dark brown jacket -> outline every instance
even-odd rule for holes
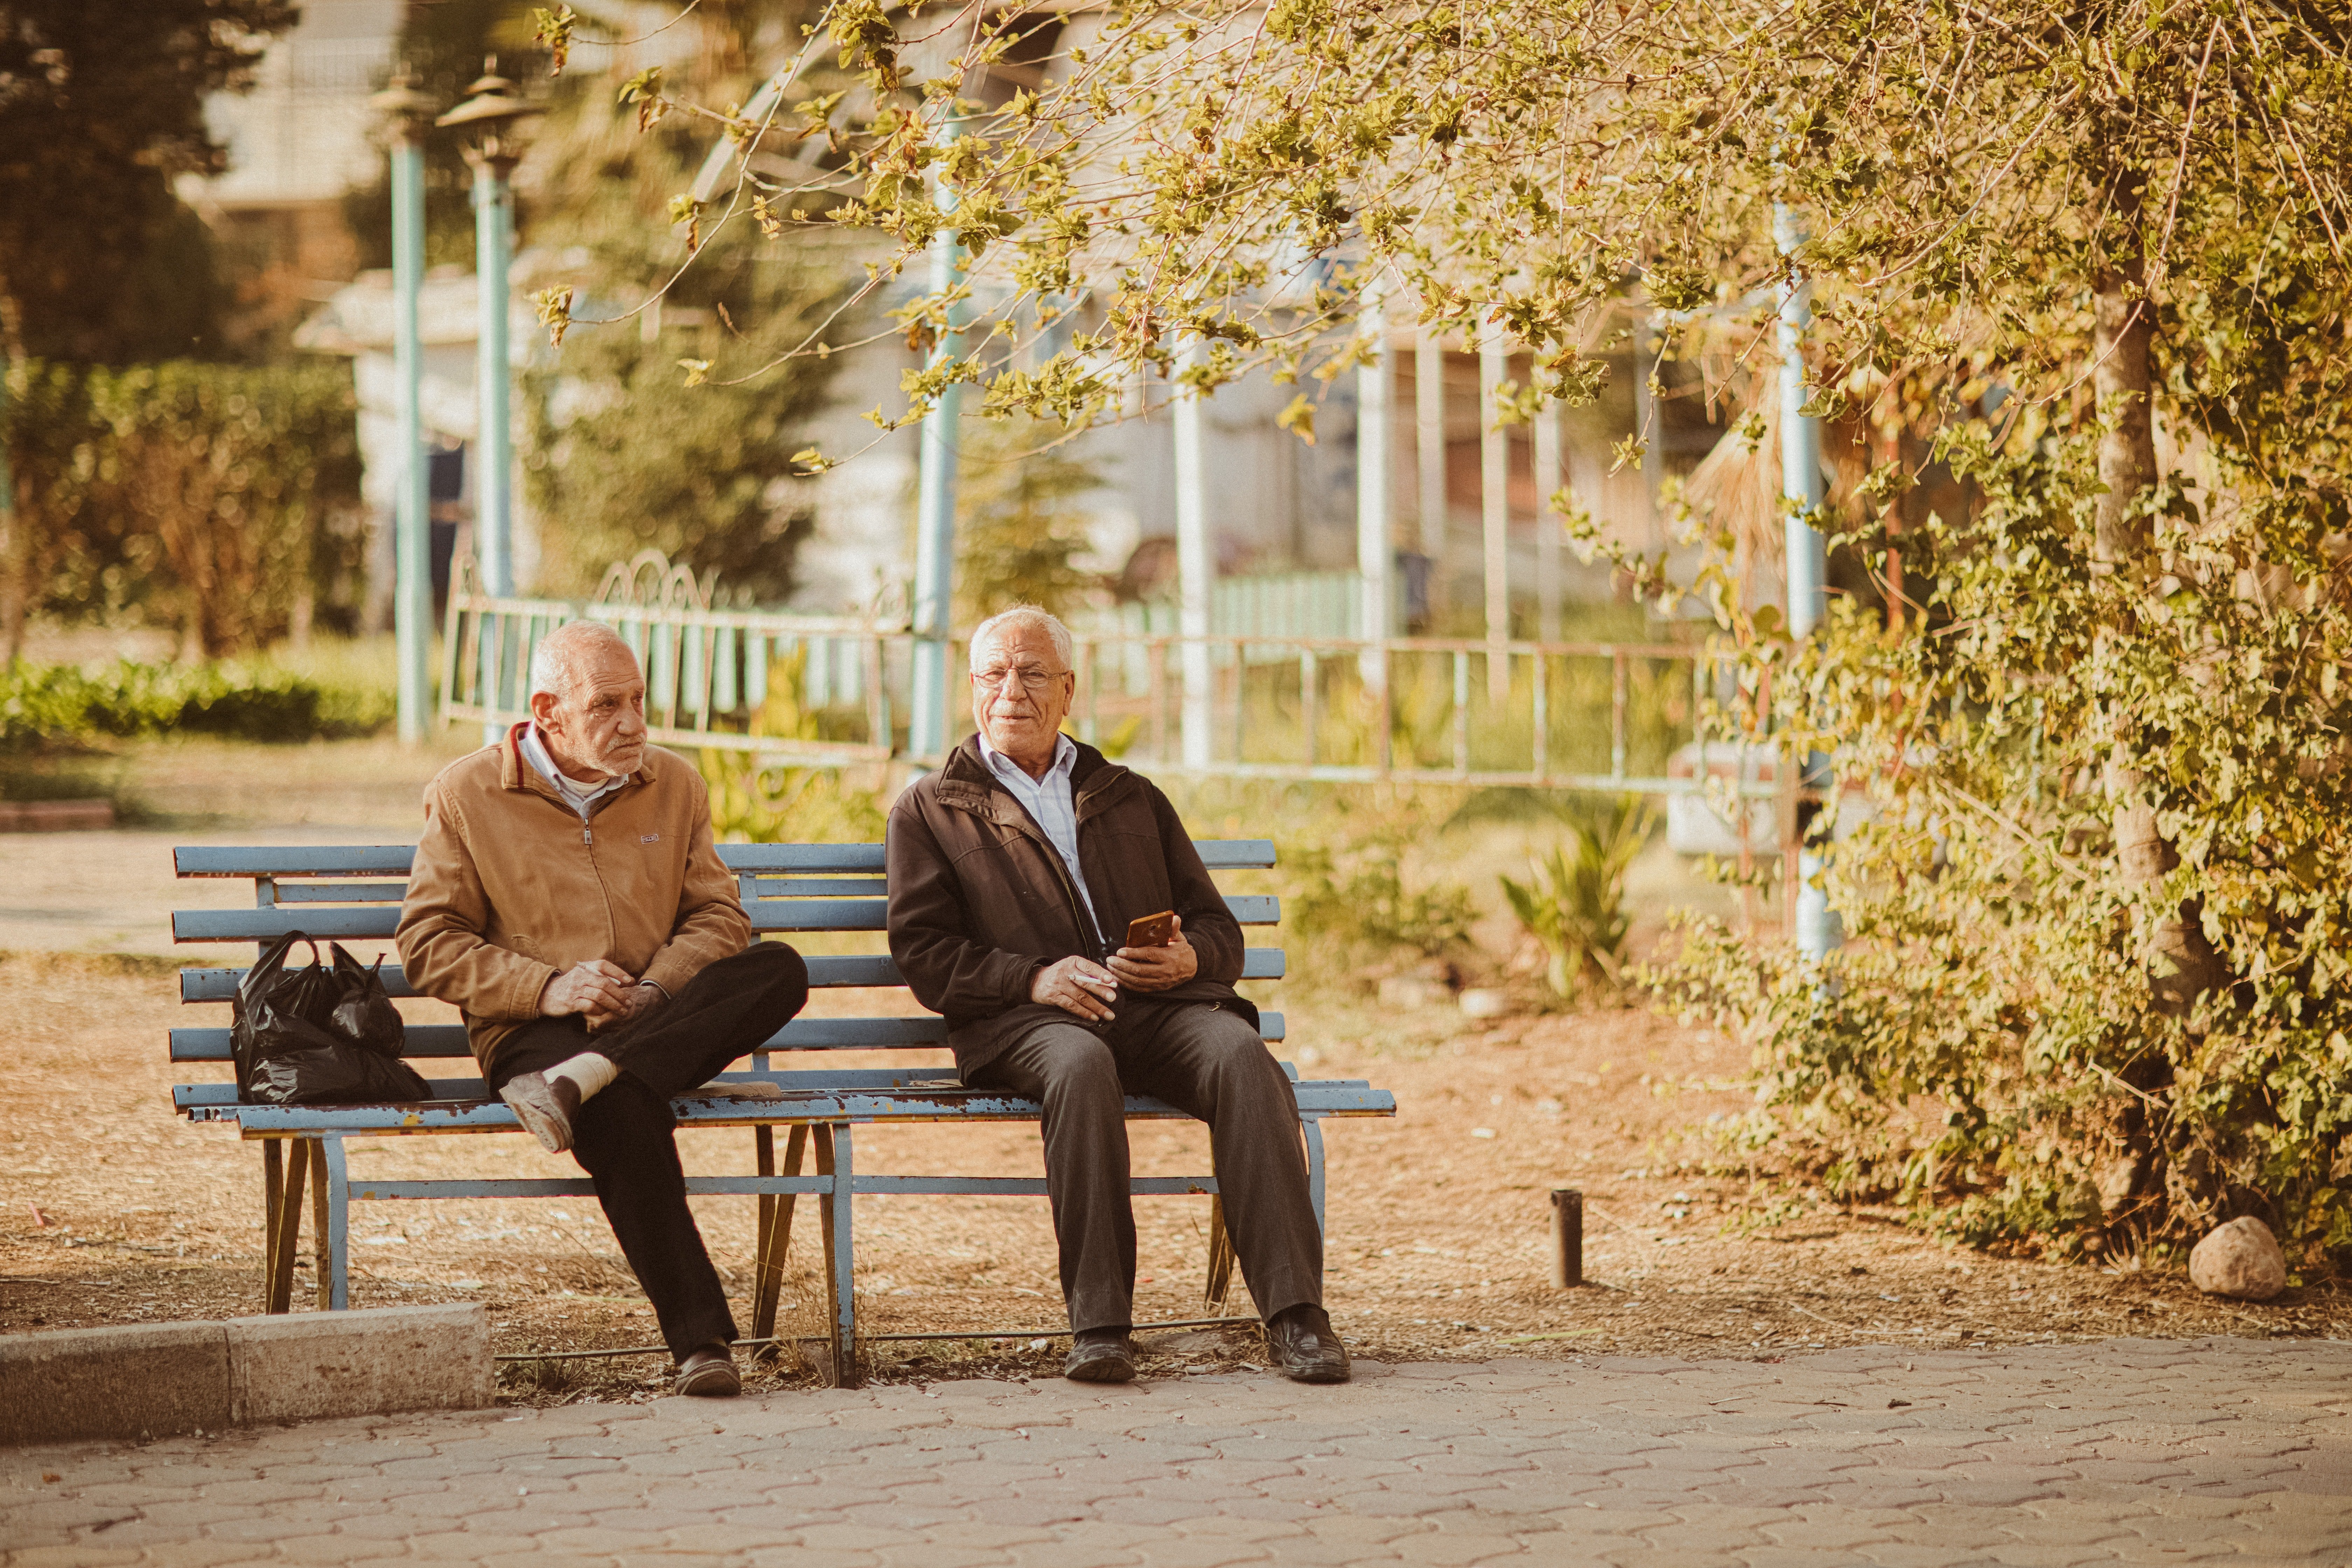
[[[1074,953],[1102,960],[1107,949],[1091,935],[1061,857],[1016,798],[995,779],[971,736],[965,738],[940,770],[906,789],[891,812],[887,831],[888,932],[891,952],[915,997],[947,1018],[958,1068],[967,1078],[1042,1021],[1076,1021],[1062,1008],[1030,1001],[1035,971]],[[1199,958],[1196,975],[1181,986],[1145,996],[1122,989],[1113,1009],[1170,1002],[1221,1002],[1255,1023],[1257,1014],[1232,988],[1244,968],[1244,938],[1171,803],[1150,781],[1080,743],[1071,774],[1081,865],[1096,914],[1115,950],[1133,918],[1173,909]]]

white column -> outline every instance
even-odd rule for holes
[[[1176,508],[1180,600],[1181,664],[1183,685],[1181,762],[1186,770],[1206,770],[1212,760],[1213,685],[1207,642],[1214,576],[1205,506],[1206,469],[1203,435],[1206,399],[1195,387],[1179,382],[1173,398]],[[1178,350],[1178,374],[1202,363],[1199,337],[1187,333]]]
[[[910,673],[909,754],[923,761],[944,760],[953,726],[947,716],[953,674],[950,667],[956,542],[955,517],[961,384],[944,387],[919,426],[917,539],[910,627],[914,634]],[[932,237],[929,258],[929,288],[933,296],[945,296],[959,283],[963,254],[955,230],[942,228]],[[929,357],[933,367],[951,363],[963,351],[961,332],[951,330],[941,334]],[[934,198],[951,211],[953,195],[933,176]],[[942,124],[942,141],[952,141],[960,128],[952,115]],[[950,329],[961,325],[961,307],[950,308]]]
[[[1536,565],[1539,640],[1557,641],[1560,636],[1562,518],[1554,507],[1554,499],[1566,485],[1560,437],[1560,409],[1557,402],[1547,399],[1539,408],[1534,426],[1534,462],[1538,495]]]
[[[1644,444],[1641,468],[1646,494],[1644,549],[1663,549],[1664,542],[1664,519],[1661,514],[1661,490],[1664,475],[1664,445],[1662,410],[1651,383],[1660,367],[1660,349],[1653,343],[1653,329],[1660,325],[1656,317],[1647,310],[1636,310],[1633,317],[1634,337],[1635,405],[1638,438]]]
[[[1479,416],[1486,663],[1490,698],[1498,704],[1508,696],[1509,666],[1505,646],[1510,633],[1507,585],[1507,432],[1499,421],[1496,394],[1507,371],[1507,340],[1499,323],[1487,322],[1479,331]]]
[[[1447,534],[1444,370],[1444,348],[1442,330],[1432,323],[1419,328],[1415,350],[1416,397],[1414,402],[1420,549],[1428,561],[1427,593],[1431,622],[1441,622],[1445,609]]]
[[[1391,367],[1387,358],[1383,285],[1376,279],[1366,289],[1359,331],[1371,345],[1372,358],[1360,363],[1358,376],[1357,463],[1357,548],[1360,599],[1359,635],[1369,641],[1391,636],[1390,622],[1393,555],[1390,462]],[[1379,690],[1386,682],[1384,651],[1367,651],[1359,662],[1365,687]]]
[[[429,574],[429,498],[421,404],[423,360],[418,298],[425,269],[422,128],[412,125],[391,147],[395,309],[395,363],[399,391],[397,409],[400,470],[395,526],[396,561],[394,622],[397,670],[397,730],[404,745],[423,742],[430,723],[433,687],[429,666],[432,637],[432,589]]]

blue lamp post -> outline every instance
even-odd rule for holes
[[[1817,525],[1825,495],[1820,421],[1803,412],[1809,398],[1801,344],[1811,321],[1810,281],[1795,268],[1780,290],[1778,343],[1781,360],[1780,378],[1782,492],[1788,510],[1785,540],[1790,632],[1794,638],[1810,637],[1827,614],[1826,540]],[[1817,848],[1800,849],[1794,936],[1800,952],[1816,962],[1842,943],[1841,922],[1820,883],[1825,859]],[[1786,206],[1775,206],[1775,240],[1782,254],[1793,258],[1808,238],[1803,220]],[[1805,759],[1801,783],[1817,789],[1831,774],[1827,759],[1816,753]],[[1819,808],[1834,816],[1838,805],[1832,797]]]
[[[520,155],[516,132],[522,120],[546,111],[515,96],[515,83],[495,73],[495,57],[485,62],[485,74],[467,88],[468,98],[435,121],[438,126],[463,128],[478,135],[464,153],[474,173],[473,197],[477,231],[478,340],[475,545],[483,591],[493,596],[512,595],[512,475],[509,268],[514,238],[511,175]],[[500,702],[500,647],[487,638],[480,650],[482,702],[495,710]],[[485,724],[485,743],[496,743],[501,723],[496,716]]]
[[[509,270],[514,238],[511,174],[521,155],[515,135],[520,121],[546,110],[516,96],[514,83],[492,71],[493,58],[483,75],[467,88],[468,99],[437,119],[436,126],[463,128],[479,134],[465,154],[474,172],[473,204],[477,220],[478,449],[475,533],[484,588],[494,595],[513,593],[511,538],[511,435],[509,408]]]

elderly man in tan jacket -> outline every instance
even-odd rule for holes
[[[686,1394],[732,1394],[740,1389],[730,1349],[738,1329],[688,1204],[669,1102],[766,1042],[805,1002],[807,969],[789,945],[754,942],[731,875],[716,857],[705,783],[684,757],[647,744],[644,682],[633,652],[608,626],[572,621],[548,636],[531,660],[531,721],[444,770],[425,791],[425,817],[396,938],[410,984],[461,1008],[485,1079],[551,1152],[569,1150],[591,1176],[614,1233],[654,1309]]]

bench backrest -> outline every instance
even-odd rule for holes
[[[252,879],[257,901],[250,909],[175,910],[172,918],[175,942],[269,942],[295,929],[324,942],[390,941],[396,930],[413,846],[182,847],[173,851],[180,878]],[[883,846],[879,844],[722,844],[718,854],[737,878],[743,905],[760,933],[881,932],[887,928]],[[944,1048],[945,1021],[927,1016],[796,1018],[767,1044],[770,1051]],[[808,956],[812,987],[889,987],[905,984],[887,953]],[[1271,868],[1276,849],[1267,840],[1202,840],[1195,844],[1211,871]],[[411,1058],[467,1058],[470,1054],[462,1025],[409,1025],[403,1054]],[[227,1027],[172,1029],[172,1060],[228,1062],[232,1056]],[[183,1003],[227,1003],[245,972],[244,968],[199,968],[180,974]],[[1244,926],[1271,926],[1279,920],[1279,899],[1262,895],[1227,895],[1227,906]],[[1244,978],[1278,980],[1286,971],[1280,948],[1247,948]],[[415,996],[397,963],[388,959],[381,973],[394,997]],[[1282,1015],[1265,1013],[1262,1032],[1270,1043],[1284,1037]]]

